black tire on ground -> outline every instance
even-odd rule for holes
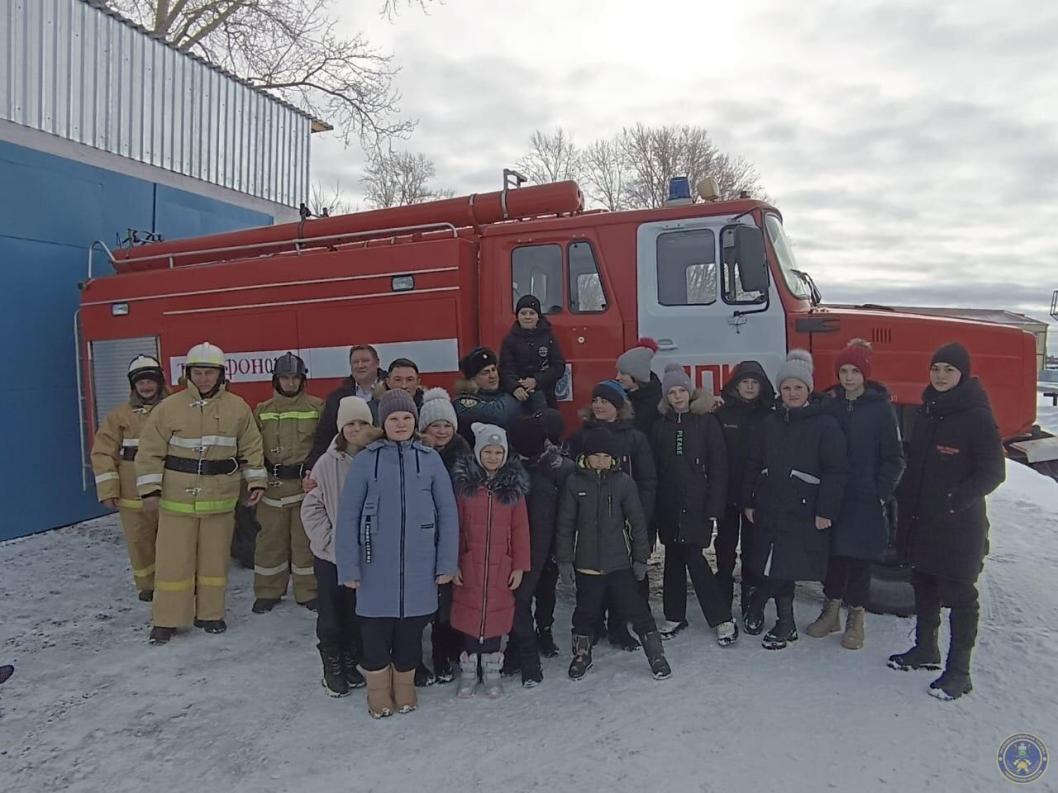
[[[871,580],[867,608],[873,614],[891,614],[903,617],[913,616],[915,612],[914,590],[910,582],[911,569],[909,565],[894,566],[879,564],[873,564],[871,572]]]
[[[237,561],[242,568],[253,569],[254,565],[255,545],[256,535],[260,530],[260,526],[255,517],[255,512],[253,508],[247,507],[240,503],[236,508],[235,517],[235,528],[233,534],[231,548],[231,557]]]

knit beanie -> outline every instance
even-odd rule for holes
[[[508,440],[505,430],[495,425],[475,422],[470,426],[474,436],[474,453],[476,461],[481,462],[481,453],[486,447],[493,446],[502,447],[506,458],[509,454]]]
[[[863,339],[857,338],[849,341],[846,347],[839,352],[835,360],[835,374],[840,376],[840,368],[845,365],[851,365],[857,368],[862,374],[865,380],[869,380],[871,376],[871,355],[872,349],[870,343]]]
[[[617,369],[619,373],[625,373],[631,376],[639,383],[646,383],[650,381],[652,360],[658,349],[657,342],[650,338],[645,337],[639,339],[635,345],[617,358]]]
[[[607,429],[600,427],[592,427],[583,432],[581,438],[581,448],[582,454],[586,456],[598,453],[604,453],[613,457],[617,457],[613,434]]]
[[[519,298],[517,302],[515,312],[516,314],[524,308],[529,308],[536,312],[538,316],[543,314],[540,300],[535,295],[527,294]]]
[[[485,368],[491,365],[496,365],[498,361],[496,354],[491,350],[485,347],[477,347],[460,361],[460,368],[466,378],[470,379],[474,377]]]
[[[420,432],[425,431],[431,424],[442,421],[446,421],[454,427],[458,426],[457,418],[448,392],[442,388],[430,388],[423,393],[421,406],[419,410],[419,420],[418,425]]]
[[[592,398],[601,398],[611,403],[619,410],[623,407],[626,401],[626,393],[623,387],[619,381],[611,379],[607,379],[602,381],[595,386],[592,392]]]
[[[519,455],[526,458],[536,458],[546,449],[547,433],[543,416],[541,412],[528,416],[524,415],[515,418],[507,428],[507,432],[511,448]]]
[[[383,427],[390,413],[399,412],[409,412],[418,420],[418,410],[411,395],[402,389],[394,389],[385,392],[380,401],[378,410],[379,416],[379,425]]]
[[[813,360],[811,355],[808,351],[801,349],[795,349],[790,351],[785,362],[780,366],[776,380],[776,384],[781,388],[783,382],[789,379],[795,379],[804,383],[810,392],[814,391],[813,368]]]
[[[337,429],[340,433],[343,427],[355,420],[361,421],[369,425],[373,424],[374,419],[368,403],[360,397],[352,396],[346,396],[340,400],[337,413]]]
[[[671,363],[666,366],[662,381],[662,393],[663,397],[667,397],[671,389],[677,387],[682,387],[689,392],[693,391],[690,378],[680,364],[676,363]]]
[[[554,408],[549,407],[541,410],[534,414],[534,417],[539,417],[544,426],[547,439],[554,444],[559,445],[565,430],[565,421],[560,411]]]
[[[931,365],[939,363],[947,363],[960,371],[963,381],[971,376],[971,365],[970,354],[964,346],[957,342],[953,342],[939,348],[934,354],[931,360]]]

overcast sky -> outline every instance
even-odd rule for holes
[[[526,3],[449,0],[426,13],[406,9],[393,24],[377,18],[371,0],[362,0],[343,22],[396,55],[403,114],[420,122],[406,146],[435,160],[438,184],[461,194],[499,189],[502,169],[522,156],[533,129],[567,128],[582,145],[635,122],[704,124],[722,149],[752,160],[795,243],[798,257],[828,301],[1008,308],[1046,318],[1058,279],[1058,2],[902,1],[864,2],[759,0],[749,3],[534,0]],[[363,154],[323,134],[313,141],[313,176],[358,198]]]

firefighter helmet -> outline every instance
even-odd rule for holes
[[[304,389],[308,371],[303,359],[289,351],[274,361],[272,382],[275,389],[280,393],[288,397],[296,396]],[[286,391],[280,387],[279,376],[296,376],[300,379],[297,389],[292,393]]]
[[[128,370],[128,377],[130,385],[134,386],[138,380],[146,378],[153,379],[161,385],[164,385],[164,373],[158,360],[151,356],[141,355],[131,361]]]
[[[184,362],[185,369],[191,367],[207,367],[225,369],[226,365],[224,352],[218,347],[206,341],[192,347],[188,352]]]

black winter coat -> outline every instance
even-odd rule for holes
[[[704,547],[711,545],[713,531],[713,518],[720,519],[724,514],[727,495],[727,458],[723,435],[718,422],[708,411],[710,398],[696,393],[689,413],[677,414],[666,404],[663,408],[661,417],[655,424],[650,437],[658,478],[658,489],[654,517],[660,538],[664,544],[683,543]]]
[[[576,468],[574,462],[563,455],[558,447],[549,444],[540,456],[522,461],[529,475],[530,487],[527,503],[530,532],[532,571],[541,571],[554,553],[555,536],[560,494],[565,480]]]
[[[537,327],[531,330],[524,329],[516,322],[502,342],[499,367],[501,388],[511,394],[518,388],[518,380],[528,377],[536,379],[538,389],[547,395],[550,404],[554,398],[555,385],[565,372],[566,362],[552,328],[546,317],[540,317]]]
[[[342,398],[357,395],[357,387],[353,377],[349,376],[342,381],[340,386],[329,394],[325,400],[324,410],[317,425],[313,446],[305,464],[306,470],[311,470],[315,463],[326,451],[337,433],[336,425],[339,405]],[[387,375],[384,370],[378,369],[376,375],[376,397],[368,402],[377,423],[377,399],[384,390],[384,383]]]
[[[960,581],[975,582],[988,552],[988,523],[985,498],[1005,480],[1005,460],[1001,441],[986,392],[975,377],[947,392],[941,393],[930,387],[925,388],[922,406],[915,417],[908,455],[908,467],[897,493],[901,519],[901,535],[906,536],[912,567],[923,572]]]
[[[632,420],[636,428],[649,437],[654,424],[660,416],[659,405],[662,401],[661,382],[655,373],[651,372],[650,382],[640,385],[636,390],[626,392],[627,397],[633,408]]]
[[[828,415],[823,395],[813,394],[805,407],[791,410],[781,405],[766,418],[747,461],[745,504],[756,509],[753,565],[757,572],[781,580],[821,580],[825,579],[830,553],[830,530],[817,530],[815,523],[816,516],[836,520],[839,514],[848,473],[846,442],[837,420]]]
[[[656,501],[657,477],[653,454],[647,436],[637,429],[631,420],[619,419],[614,422],[600,422],[593,419],[587,419],[582,428],[569,437],[568,448],[572,459],[579,462],[582,451],[582,436],[584,431],[593,427],[599,427],[609,430],[613,435],[618,447],[618,467],[633,479],[638,489],[641,504],[648,523],[652,521]]]
[[[722,391],[723,404],[714,413],[721,426],[726,444],[728,465],[728,506],[741,510],[744,506],[743,498],[746,463],[756,434],[760,432],[764,419],[773,412],[776,397],[774,389],[760,364],[749,360],[738,365]],[[737,383],[747,372],[754,372],[761,384],[759,396],[751,402],[744,401],[737,391]]]
[[[840,385],[828,390],[828,411],[838,420],[846,437],[850,472],[839,515],[832,529],[832,555],[869,560],[880,560],[889,543],[889,528],[887,508],[905,467],[901,438],[895,412],[892,407],[890,394],[883,384],[868,382],[864,393],[857,400],[849,401]]]
[[[455,433],[452,440],[442,449],[438,450],[447,471],[452,475],[455,464],[463,457],[473,457],[473,450],[468,442],[459,434]]]
[[[649,546],[646,521],[639,500],[636,485],[625,473],[615,468],[601,473],[579,465],[568,477],[561,492],[556,534],[556,559],[560,564],[572,562],[576,569],[606,574],[631,568],[632,562],[646,563],[649,556]]]

